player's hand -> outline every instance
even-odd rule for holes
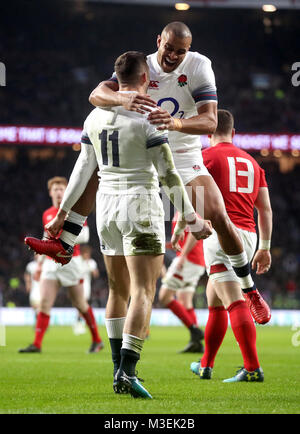
[[[170,115],[168,111],[158,108],[157,110],[151,111],[151,112],[148,117],[149,122],[153,125],[157,125],[157,130],[169,130],[171,131],[175,129],[175,127],[174,118]]]
[[[149,95],[145,94],[133,93],[130,93],[126,94],[122,94],[122,106],[127,110],[137,112],[143,114],[146,112],[151,112],[151,107],[157,107],[157,105],[155,101],[151,99]]]
[[[45,225],[45,229],[49,234],[52,237],[57,237],[64,224],[65,216],[62,215],[64,214],[58,215],[57,213],[56,217],[47,224]]]
[[[191,231],[193,235],[197,240],[204,239],[208,238],[211,234],[212,236],[213,230],[212,225],[210,220],[205,220],[201,219],[197,216],[194,222],[192,223],[188,223]]]
[[[179,242],[182,241],[183,241],[185,235],[183,230],[183,232],[179,234],[177,234],[173,233],[171,240],[172,249],[176,251],[181,252],[181,247],[179,246]]]
[[[255,270],[256,268],[256,274],[260,275],[265,273],[268,272],[271,266],[271,255],[269,250],[266,250],[258,249],[252,261],[252,269]]]

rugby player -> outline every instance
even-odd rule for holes
[[[222,192],[228,214],[241,237],[248,258],[252,263],[252,268],[259,274],[265,273],[270,269],[271,263],[270,249],[272,230],[272,212],[264,170],[260,168],[256,160],[247,153],[233,145],[232,140],[235,132],[233,115],[228,111],[224,110],[218,110],[218,126],[216,131],[211,137],[210,141],[212,146],[203,152],[204,162]],[[256,329],[249,310],[251,299],[244,299],[240,284],[233,271],[232,266],[221,246],[215,231],[210,238],[204,241],[204,253],[209,279],[207,287],[207,297],[209,309],[209,316],[205,331],[205,352],[200,362],[196,362],[191,365],[191,369],[202,379],[210,379],[216,355],[226,333],[229,315],[232,329],[243,357],[244,366],[235,376],[223,381],[228,382],[251,381],[264,381],[264,375],[258,359],[256,345]],[[258,213],[259,244],[256,253],[257,237],[254,216],[254,207]],[[258,322],[264,323],[265,318],[257,312]],[[271,317],[270,311],[267,320]]]

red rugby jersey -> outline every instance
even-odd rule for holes
[[[43,213],[42,220],[44,228],[45,228],[45,225],[51,221],[56,215],[59,209],[53,206],[49,208]],[[74,246],[73,251],[73,257],[75,256],[79,256],[80,254],[80,244],[79,246],[78,244]],[[87,222],[85,222],[85,225],[87,225]]]
[[[199,240],[193,248],[187,255],[187,259],[191,262],[198,265],[205,266],[204,256],[203,249],[203,240]],[[178,212],[176,212],[172,221],[172,232],[173,234],[174,230],[178,217]],[[185,235],[184,240],[179,242],[181,249],[184,245],[186,241],[189,231],[185,230]],[[176,252],[176,256],[180,256],[180,252]]]
[[[215,146],[206,149],[202,151],[203,159],[205,165],[217,184],[223,196],[227,212],[231,220],[237,227],[255,233],[254,206],[260,187],[267,187],[267,184],[264,171],[259,165],[254,158],[244,151],[238,148],[231,143],[220,143]]]

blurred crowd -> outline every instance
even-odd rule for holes
[[[151,53],[156,50],[156,37],[169,21],[184,20],[194,33],[192,49],[206,55],[212,60],[217,82],[220,107],[231,110],[235,116],[237,130],[241,132],[300,132],[300,88],[291,86],[292,64],[300,60],[295,57],[300,36],[299,11],[279,11],[269,16],[258,10],[193,9],[180,16],[173,8],[146,6],[135,6],[76,1],[45,0],[42,6],[37,2],[18,0],[14,3],[4,2],[4,11],[0,15],[0,61],[6,64],[6,87],[0,88],[0,124],[50,125],[80,127],[91,108],[87,96],[97,84],[111,75],[115,58],[124,51],[135,50]],[[51,205],[46,186],[47,179],[56,175],[69,176],[77,154],[68,148],[44,157],[34,156],[32,151],[20,147],[14,159],[0,158],[1,211],[0,216],[0,304],[28,305],[28,296],[25,292],[23,273],[26,265],[32,257],[23,244],[24,235],[42,236],[41,218],[43,211]],[[299,166],[287,173],[281,173],[276,163],[264,163],[269,184],[274,213],[273,266],[268,276],[256,278],[257,284],[273,307],[300,308],[299,236],[300,206]],[[107,294],[107,284],[102,257],[99,253],[94,214],[89,219],[91,230],[91,243],[94,249],[93,256],[100,267],[100,277],[93,284],[93,305],[105,306]],[[197,307],[205,307],[204,278],[196,299]],[[68,303],[62,292],[57,302],[60,306]]]
[[[114,61],[123,51],[138,50],[148,54],[156,51],[156,38],[168,21],[183,20],[190,26],[193,34],[192,49],[211,58],[216,77],[220,107],[230,109],[236,117],[236,126],[242,132],[298,132],[300,128],[300,107],[299,88],[292,86],[292,65],[299,60],[297,56],[300,33],[299,23],[300,11],[279,11],[274,14],[265,14],[261,10],[249,9],[244,10],[195,8],[181,15],[172,8],[134,5],[124,5],[78,1],[44,0],[42,8],[34,1],[17,0],[14,4],[5,3],[0,18],[0,61],[5,63],[7,72],[7,87],[0,90],[1,123],[17,123],[51,125],[80,126],[90,109],[87,96],[101,80],[111,77]]]

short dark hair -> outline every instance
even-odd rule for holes
[[[118,57],[116,61],[114,66],[115,70],[119,83],[124,84],[134,84],[138,81],[140,74],[148,70],[147,59],[146,55],[143,53],[135,51],[128,51]]]
[[[232,114],[227,110],[225,110],[219,109],[217,113],[218,121],[217,129],[216,130],[214,134],[219,136],[226,135],[230,134],[232,130],[234,127],[234,118]]]
[[[190,38],[192,39],[192,34],[188,26],[184,23],[180,21],[176,21],[170,23],[165,26],[161,34],[166,33],[173,33],[177,38],[181,39]]]

